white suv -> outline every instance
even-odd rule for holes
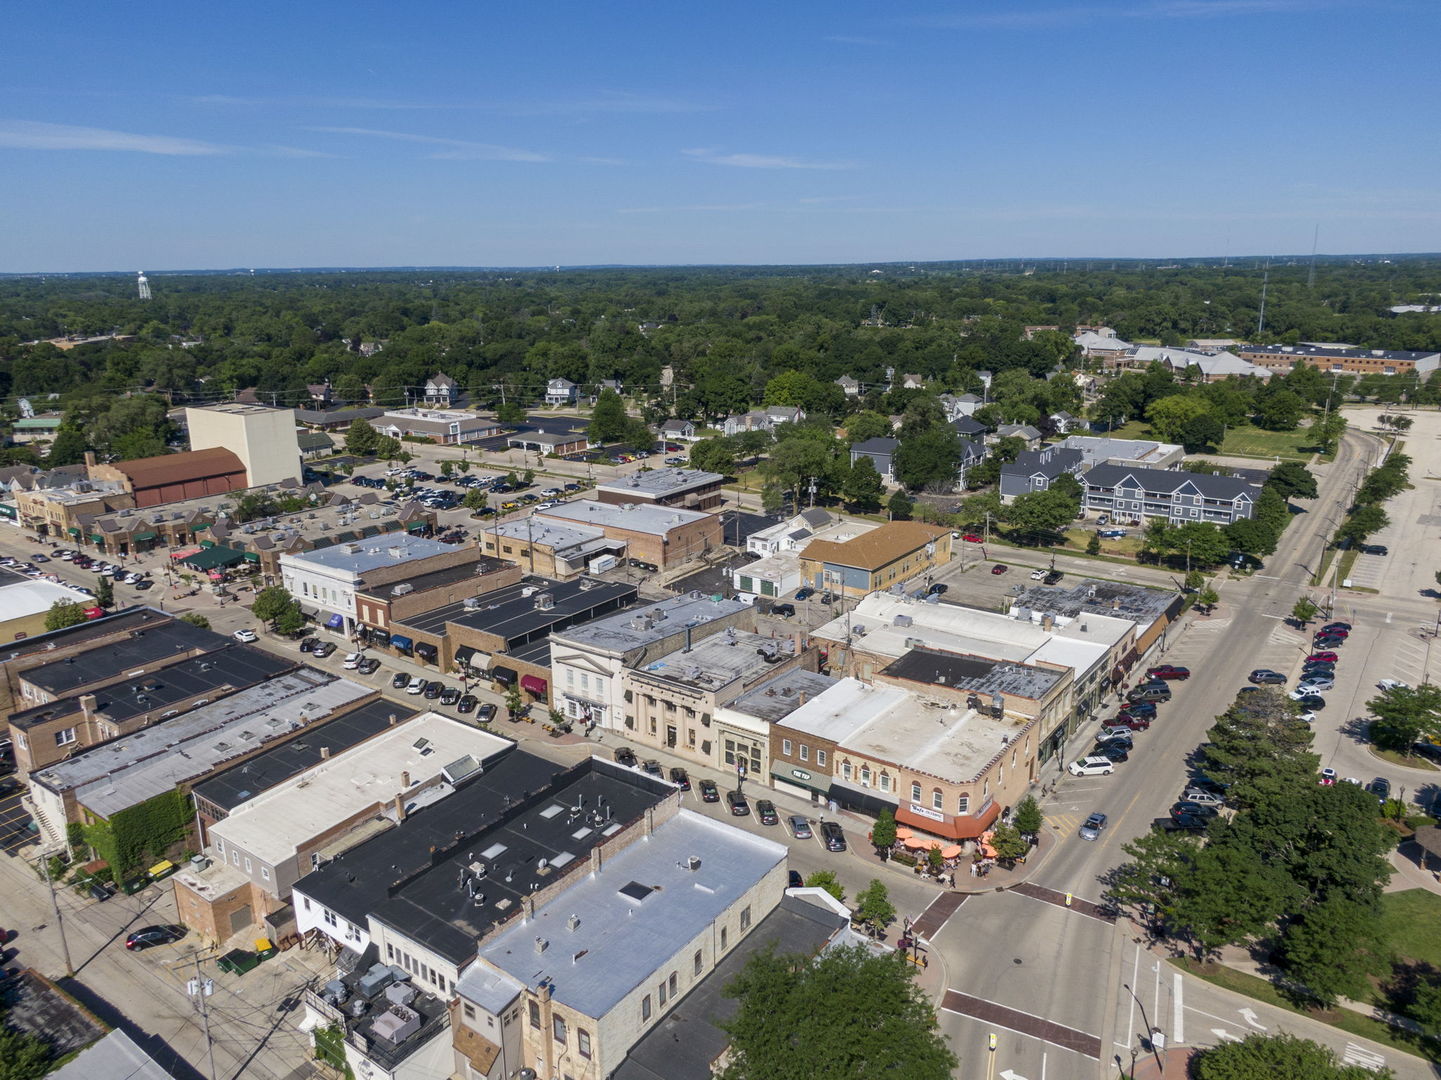
[[[1072,775],[1081,776],[1108,775],[1114,771],[1114,764],[1109,758],[1098,756],[1088,756],[1073,762],[1068,766],[1068,770]]]
[[[361,654],[357,652],[352,652],[345,655],[342,665],[344,669],[356,669],[362,658]]]
[[[418,676],[414,676],[411,680],[406,689],[406,693],[412,695],[419,695],[425,688],[427,680]]]

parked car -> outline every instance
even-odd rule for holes
[[[1036,569],[1031,572],[1030,579],[1038,581],[1044,579],[1046,572],[1044,569]]]
[[[1331,786],[1335,784],[1338,777],[1336,770],[1330,767],[1326,767],[1321,770],[1318,782],[1321,786]]]
[[[948,584],[938,582],[930,585],[926,595],[944,595],[948,590]]]
[[[691,790],[691,783],[687,772],[684,768],[678,767],[674,767],[669,770],[669,778],[680,790],[685,791]]]
[[[777,824],[780,818],[772,801],[763,799],[756,802],[756,815],[761,824],[769,826]]]
[[[750,814],[750,807],[745,797],[739,790],[727,790],[726,795],[726,801],[732,816],[744,816]]]
[[[1287,680],[1285,675],[1270,669],[1256,669],[1251,672],[1248,678],[1251,683],[1261,685],[1284,685]]]
[[[1303,710],[1314,712],[1323,711],[1326,705],[1325,699],[1317,694],[1311,693],[1299,698],[1293,699],[1298,701]]]
[[[1054,585],[1060,582],[1064,576],[1063,572],[1056,570],[1052,570],[1045,574],[1042,580],[1044,585]]]
[[[1367,785],[1366,790],[1377,797],[1382,807],[1391,797],[1391,784],[1386,778],[1376,777]]]
[[[1125,707],[1124,711],[1132,715],[1147,718],[1154,720],[1158,715],[1157,705],[1153,702],[1134,702],[1129,704]]]
[[[714,803],[720,800],[719,790],[715,782],[709,779],[701,779],[698,785],[702,801],[710,803]]]
[[[1165,683],[1144,683],[1128,691],[1126,698],[1128,702],[1148,701],[1153,702],[1164,702],[1169,701],[1172,695],[1170,690]]]
[[[353,670],[358,668],[363,656],[357,652],[351,652],[346,654],[343,660],[342,665],[344,669]]]
[[[1199,803],[1185,800],[1181,800],[1174,804],[1170,812],[1173,818],[1182,816],[1213,817],[1218,816],[1219,811],[1213,806],[1209,806]]]
[[[1349,634],[1353,628],[1351,623],[1340,621],[1336,621],[1324,625],[1320,628],[1319,633],[1334,633]]]
[[[321,659],[327,658],[337,650],[335,642],[323,641],[312,649],[312,655]]]
[[[1007,573],[1009,568],[1006,564],[997,564],[991,568],[991,573],[994,575],[1001,575]]]
[[[477,708],[478,700],[474,695],[466,694],[460,697],[456,705],[457,712],[461,714],[468,714],[472,712]]]
[[[1106,775],[1114,772],[1114,763],[1108,758],[1101,756],[1087,756],[1071,763],[1068,767],[1068,771],[1075,776],[1083,776]]]
[[[300,644],[299,649],[301,653],[310,653],[319,642],[318,638],[311,636],[303,639]]]
[[[772,606],[770,612],[771,615],[782,618],[791,617],[796,614],[796,610],[793,604],[789,603],[779,603]]]
[[[813,834],[808,820],[803,815],[790,815],[787,819],[787,824],[790,832],[796,839],[805,839],[812,838]]]
[[[804,888],[804,880],[802,876],[798,871],[792,869],[788,871],[788,888]]]
[[[1107,815],[1099,812],[1091,813],[1078,830],[1078,836],[1084,840],[1096,840],[1107,825]]]
[[[1158,666],[1148,669],[1146,673],[1148,678],[1164,680],[1188,680],[1191,674],[1188,668],[1180,666],[1167,665]]]
[[[1304,679],[1290,692],[1290,696],[1294,701],[1311,694],[1334,689],[1334,680],[1328,677],[1312,676]]]
[[[646,759],[641,766],[643,771],[649,775],[664,778],[664,772],[660,762],[656,759]]]
[[[380,667],[380,661],[372,656],[361,660],[356,669],[361,675],[370,675],[377,671]]]
[[[130,933],[125,940],[125,949],[134,951],[174,942],[182,939],[188,931],[185,926],[170,924],[161,924],[142,927]]]
[[[962,540],[969,543],[984,543],[984,538],[980,535],[972,533],[966,533],[962,535]]]
[[[479,706],[477,714],[478,720],[484,723],[488,723],[494,720],[497,713],[497,706],[491,703],[484,703]]]
[[[406,687],[407,694],[414,695],[422,694],[427,688],[428,684],[427,680],[419,676],[413,676]]]
[[[623,766],[633,768],[637,766],[638,762],[637,758],[633,750],[629,747],[621,746],[615,751],[614,756],[615,761]]]
[[[1117,724],[1102,727],[1097,737],[1098,743],[1114,739],[1123,741],[1128,745],[1132,743],[1133,739],[1132,733],[1133,729],[1128,726]]]
[[[839,824],[833,821],[822,821],[820,825],[821,837],[828,851],[835,852],[844,852],[847,848],[843,830]]]
[[[1223,798],[1214,792],[1205,788],[1192,786],[1186,788],[1182,795],[1182,801],[1186,803],[1193,803],[1200,806],[1218,809],[1223,805]]]
[[[1095,753],[1093,756],[1099,756],[1116,763],[1123,763],[1129,759],[1130,745],[1111,740],[1097,745],[1094,749]]]
[[[1129,709],[1121,712],[1112,722],[1113,727],[1122,728],[1132,731],[1139,731],[1148,730],[1151,725],[1152,717],[1136,714],[1133,710]]]
[[[1396,689],[1410,689],[1409,685],[1402,681],[1388,678],[1380,680],[1377,684],[1377,687],[1384,692]]]
[[[437,681],[429,681],[425,686],[423,690],[423,695],[426,700],[435,700],[439,698],[445,688],[441,682]]]
[[[441,692],[440,703],[444,706],[452,706],[457,704],[461,697],[461,693],[459,689],[452,687],[447,687]]]
[[[243,628],[234,632],[232,636],[237,641],[244,643],[253,643],[259,639],[253,629]]]

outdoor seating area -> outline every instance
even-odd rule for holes
[[[968,853],[970,857],[969,870],[971,876],[986,877],[997,863],[997,854],[990,842],[993,833],[987,831],[973,841],[953,842],[915,832],[907,827],[897,827],[895,841],[890,850],[891,857],[898,854],[917,859],[913,871],[925,880],[934,879],[942,885],[952,884],[954,874]],[[932,850],[938,853],[939,865],[933,863]],[[1026,857],[1022,856],[1017,862],[1024,863]]]

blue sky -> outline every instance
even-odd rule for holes
[[[1000,257],[1109,257],[1308,252],[1318,225],[1322,252],[1441,251],[1441,142],[1436,138],[1441,7],[1435,0],[970,0],[916,3],[727,0],[725,4],[429,2],[113,3],[11,4],[6,13],[7,60],[0,82],[0,271],[335,265],[852,262]]]

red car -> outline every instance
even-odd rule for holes
[[[1112,721],[1112,726],[1125,727],[1133,731],[1139,731],[1148,730],[1151,725],[1151,718],[1133,715],[1128,711],[1123,711]]]
[[[1170,665],[1161,665],[1147,669],[1147,677],[1165,680],[1187,680],[1191,674],[1188,668]]]
[[[1307,661],[1315,661],[1325,663],[1334,663],[1338,662],[1339,658],[1337,653],[1330,651],[1322,651],[1313,653],[1307,657]]]
[[[982,536],[971,533],[965,533],[962,538],[965,542],[974,543],[983,543],[984,541]]]
[[[1000,575],[1008,572],[1008,566],[1004,564],[998,564],[992,567],[991,573],[994,575]]]

